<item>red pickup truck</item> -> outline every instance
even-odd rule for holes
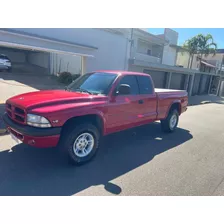
[[[116,132],[142,125],[159,120],[161,121],[162,130],[166,132],[172,132],[176,129],[180,115],[187,110],[188,100],[187,92],[180,90],[154,89],[153,82],[149,74],[126,71],[95,71],[97,72],[88,73],[78,78],[64,90],[55,90],[37,91],[14,96],[6,101],[6,112],[3,117],[3,119],[10,133],[15,137],[24,143],[37,147],[53,147],[58,146],[67,150],[70,159],[76,164],[81,164],[91,159],[97,151],[101,137]]]

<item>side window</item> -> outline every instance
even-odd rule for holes
[[[139,93],[139,89],[137,81],[136,76],[131,75],[127,75],[123,77],[120,81],[117,87],[117,90],[121,84],[125,84],[129,85],[131,89],[130,91],[131,93],[129,94],[134,95],[138,95]]]
[[[153,89],[151,81],[149,77],[145,76],[137,76],[137,78],[140,90],[140,94],[151,94],[153,93]]]

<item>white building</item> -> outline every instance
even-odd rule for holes
[[[125,33],[127,29],[51,29],[21,28],[17,28],[15,29],[0,29],[0,52],[7,54],[12,58],[12,62],[17,65],[23,63],[27,65],[35,65],[39,67],[44,68],[50,73],[55,73],[59,71],[67,70],[73,73],[85,72],[102,69],[114,69],[125,70],[126,65],[127,38]]]
[[[127,70],[147,73],[151,75],[156,87],[178,89],[185,89],[191,94],[193,88],[195,94],[207,92],[207,84],[201,89],[201,84],[205,81],[195,82],[194,74],[199,73],[198,71],[175,66],[177,54],[176,51],[177,47],[178,33],[170,29],[165,29],[164,34],[158,35],[153,35],[149,33],[143,28],[91,29],[82,29],[78,28],[62,29],[57,29],[15,28],[13,29],[0,29],[0,54],[3,53],[9,56],[12,61],[13,71],[28,72],[36,73],[37,75],[44,74],[54,74],[64,71],[68,71],[74,74],[88,72],[96,70]],[[195,83],[200,84],[192,86]]]

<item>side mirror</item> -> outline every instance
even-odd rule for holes
[[[129,95],[131,91],[131,89],[130,85],[125,84],[121,84],[118,89],[117,94],[118,95]]]

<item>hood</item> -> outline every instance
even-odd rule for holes
[[[74,92],[70,92],[63,90],[46,90],[41,91],[37,91],[18,95],[11,98],[6,101],[6,102],[24,109],[31,109],[39,107],[48,106],[67,103],[86,102],[91,101],[95,98],[96,98],[100,97],[96,95],[91,95],[87,93]]]

